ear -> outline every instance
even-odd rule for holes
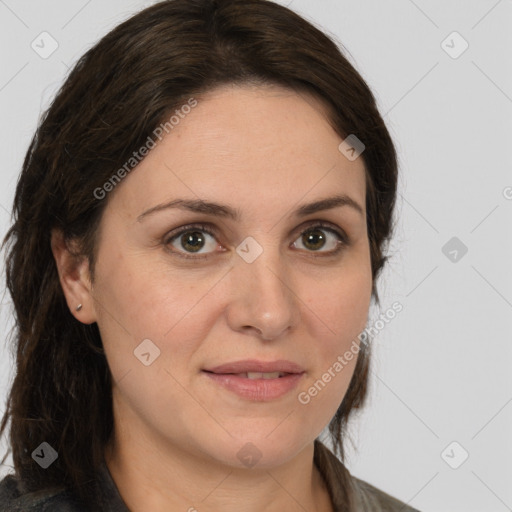
[[[79,258],[75,255],[76,243],[71,242],[67,243],[64,238],[63,234],[60,230],[54,229],[51,234],[51,247],[58,271],[60,283],[68,306],[72,314],[81,322],[85,324],[93,324],[96,320],[96,314],[94,301],[92,295],[92,286],[90,278],[89,265],[88,259],[84,257]],[[82,307],[77,311],[79,304]]]

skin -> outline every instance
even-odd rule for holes
[[[323,105],[313,97],[275,86],[224,86],[198,98],[198,104],[104,200],[109,200],[99,228],[97,263],[92,283],[87,260],[75,262],[58,232],[53,232],[52,245],[68,307],[80,322],[98,324],[113,378],[115,439],[105,450],[106,463],[130,511],[295,511],[332,511],[326,486],[313,462],[313,442],[332,418],[345,395],[356,364],[356,357],[306,405],[299,403],[297,394],[310,388],[350,346],[366,325],[372,286],[369,244],[366,225],[364,164],[361,157],[351,162],[337,150],[341,139],[329,125]],[[200,371],[204,368],[241,359],[292,360],[306,370],[297,388],[280,398],[265,402],[248,400],[218,386]],[[143,211],[177,198],[208,200],[240,209],[239,221],[176,209],[163,210],[138,220]],[[200,222],[218,228],[215,237],[203,232],[202,259],[185,259],[178,254],[198,255],[176,237],[170,243],[168,234],[187,224]],[[300,206],[336,194],[347,194],[362,207],[362,214],[347,205],[297,218],[293,212]],[[264,251],[252,264],[241,258],[235,249],[247,236],[251,235]],[[147,367],[133,353],[143,339],[151,339],[161,354]],[[324,228],[318,233],[314,221],[324,221],[346,233],[350,241],[337,255],[328,255],[337,247],[337,236]],[[262,454],[257,464],[249,469],[236,455],[250,441]],[[313,233],[325,235],[325,242],[310,242],[300,234],[311,226]]]

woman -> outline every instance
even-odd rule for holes
[[[44,117],[28,151],[15,195],[13,225],[8,234],[7,282],[16,310],[17,371],[0,431],[11,421],[10,438],[16,474],[1,481],[2,510],[231,511],[381,511],[414,509],[350,474],[343,464],[343,434],[351,412],[364,404],[369,368],[369,348],[364,332],[372,296],[378,303],[376,280],[385,262],[385,247],[391,234],[397,179],[396,152],[369,88],[328,37],[288,9],[264,0],[165,0],[122,23],[80,59]],[[317,439],[327,424],[337,457]]]

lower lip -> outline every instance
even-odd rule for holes
[[[292,374],[279,378],[269,379],[250,379],[231,374],[217,374],[203,371],[203,373],[218,384],[244,398],[254,401],[268,401],[282,397],[297,386],[304,373]]]

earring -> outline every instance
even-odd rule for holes
[[[81,310],[82,308],[82,304],[79,304],[76,308],[76,310],[77,312]]]

